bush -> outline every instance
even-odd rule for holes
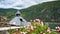
[[[48,27],[49,26],[48,23],[44,23],[46,24],[43,26],[42,25],[35,22],[31,22],[32,25],[27,27],[29,28],[27,30],[27,28],[22,26],[22,28],[20,28],[20,31],[25,32],[27,32],[27,34],[57,34],[57,32],[53,31],[55,30]],[[35,29],[34,27],[35,25]],[[29,30],[29,31],[28,32],[28,30]],[[12,32],[12,31],[11,30],[11,32]]]

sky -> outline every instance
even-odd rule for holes
[[[0,0],[0,8],[5,8],[6,9],[11,8],[18,9],[22,9],[27,8],[33,5],[39,4],[44,2],[55,1],[53,0]]]

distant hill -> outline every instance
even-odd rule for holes
[[[14,9],[4,9],[0,8],[0,15],[5,16],[7,16],[5,15],[9,12],[15,11],[16,13],[16,10]]]
[[[35,19],[38,18],[44,21],[55,21],[60,22],[60,1],[55,1],[51,2],[47,2],[33,6],[30,7],[25,9],[20,10],[22,14],[20,15],[24,18],[28,21],[31,19]],[[0,9],[0,15],[7,16],[9,18],[11,18],[15,16],[15,14],[16,10],[14,9]],[[47,9],[43,11],[42,12],[43,9]]]

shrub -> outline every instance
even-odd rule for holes
[[[27,34],[57,34],[57,32],[54,31],[55,30],[48,27],[49,25],[48,23],[45,23],[45,25],[43,26],[40,24],[36,22],[31,22],[32,25],[31,26],[24,27],[23,25],[22,28],[20,28],[20,31],[22,31],[22,32],[27,32]],[[27,28],[28,27],[28,29]],[[34,26],[35,26],[35,27]],[[28,31],[29,30],[29,31]],[[12,31],[11,32],[12,32]]]

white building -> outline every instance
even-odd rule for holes
[[[18,26],[22,25],[25,26],[30,25],[32,24],[28,22],[20,16],[21,14],[18,10],[16,13],[16,17],[15,17],[8,23],[11,25],[20,25]]]

